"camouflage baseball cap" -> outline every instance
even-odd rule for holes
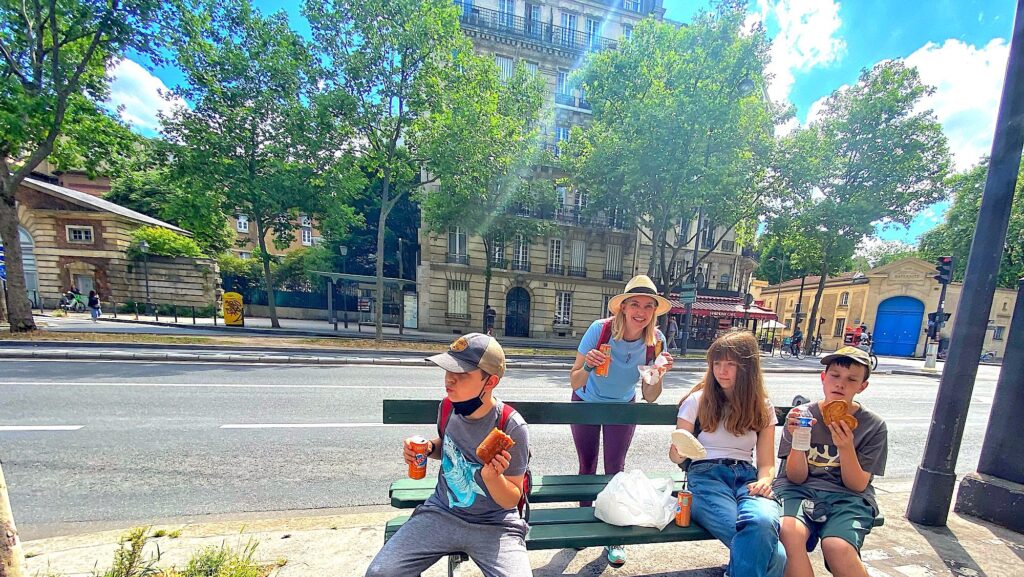
[[[826,366],[834,360],[841,357],[846,357],[858,363],[870,368],[871,364],[870,358],[868,353],[862,349],[850,346],[845,346],[821,359],[821,364]]]
[[[493,337],[479,333],[470,333],[456,339],[449,347],[447,352],[428,357],[427,360],[448,371],[456,373],[464,373],[479,369],[491,375],[502,377],[505,371],[505,355],[501,346]]]

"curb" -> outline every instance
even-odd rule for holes
[[[336,366],[385,366],[430,367],[435,365],[421,358],[408,359],[369,357],[321,357],[310,355],[238,354],[203,354],[168,352],[124,352],[118,351],[96,352],[84,350],[56,351],[30,351],[0,350],[0,360],[61,360],[106,361],[110,360],[123,361],[171,362],[184,363],[236,363],[259,364],[294,364]],[[551,369],[568,370],[573,365],[568,362],[552,362],[518,361],[512,359],[508,361],[508,368],[543,370]],[[767,374],[820,374],[820,368],[782,368],[766,367],[761,370]],[[688,373],[705,373],[703,363],[699,366],[679,366],[673,371]],[[888,371],[879,371],[875,374],[886,374]]]

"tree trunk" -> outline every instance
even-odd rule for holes
[[[804,343],[805,353],[809,355],[811,351],[816,335],[816,330],[818,327],[817,314],[825,286],[828,267],[828,249],[826,248],[822,260],[820,272],[820,276],[811,312],[808,318],[808,324]]]
[[[383,341],[383,313],[384,275],[385,242],[386,220],[391,208],[390,189],[390,171],[385,171],[383,182],[377,233],[376,268],[376,287],[374,304],[375,324],[375,338],[378,344]]]
[[[484,241],[485,255],[485,269],[484,273],[485,279],[485,285],[483,309],[483,319],[482,323],[483,327],[482,333],[487,335],[487,312],[489,305],[489,296],[492,279],[492,260],[493,240],[489,243],[485,237]]]
[[[4,245],[7,280],[7,300],[10,329],[11,333],[32,331],[36,329],[28,297],[23,265],[23,255],[18,228],[17,209],[15,203],[14,193],[17,185],[6,178],[0,178],[0,237]]]
[[[5,478],[0,464],[0,577],[24,577],[24,557],[14,520],[9,498]]]
[[[280,328],[280,324],[277,316],[276,309],[274,284],[270,269],[270,260],[271,256],[267,251],[265,236],[265,230],[259,218],[256,220],[258,239],[263,267],[264,278],[265,286],[268,298],[268,310],[273,328]]]

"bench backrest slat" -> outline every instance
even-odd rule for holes
[[[547,402],[508,400],[529,424],[627,424],[650,425],[675,425],[678,408],[676,404],[622,403]],[[383,404],[383,424],[436,424],[439,400],[384,399]],[[775,407],[778,424],[782,424],[791,407]]]

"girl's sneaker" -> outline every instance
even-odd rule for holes
[[[625,551],[623,546],[608,546],[606,548],[607,558],[609,565],[615,568],[623,566],[626,561]]]

